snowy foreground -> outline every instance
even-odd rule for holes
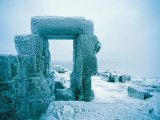
[[[159,85],[160,80],[148,79],[144,81],[144,79],[139,79],[141,78],[134,79],[133,78],[131,82],[123,83],[118,83],[120,82],[115,83],[107,82],[103,80],[99,76],[95,76],[93,77],[92,78],[92,88],[94,92],[94,100],[91,102],[68,101],[53,101],[48,108],[47,112],[41,116],[40,120],[125,120],[123,119],[132,120],[153,120],[151,119],[156,120],[160,119],[160,88],[158,87],[150,87],[154,85]],[[150,94],[154,96],[150,98],[149,98],[145,100],[141,100],[131,97],[128,96],[127,90],[128,86],[133,86],[135,85],[142,85],[140,86],[146,88],[151,91]],[[69,73],[65,73],[67,74],[62,74],[57,77],[57,80],[61,80],[65,87],[69,87]]]

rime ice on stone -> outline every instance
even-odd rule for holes
[[[52,16],[44,16],[46,17],[39,16],[35,16],[37,17],[32,17],[31,26],[32,35],[33,34],[37,34],[48,35],[71,35],[88,34],[93,34],[94,29],[93,22],[89,20],[87,20],[81,17],[68,17]],[[64,39],[66,39],[65,36],[64,37]]]
[[[14,37],[16,49],[18,54],[19,55],[15,56],[0,55],[0,84],[3,84],[7,86],[3,96],[5,97],[5,92],[10,92],[6,98],[12,99],[15,106],[7,109],[9,111],[14,111],[14,119],[38,119],[42,113],[46,110],[51,100],[55,100],[55,85],[54,76],[50,73],[49,69],[50,63],[50,56],[48,39],[73,39],[73,70],[70,79],[71,85],[69,90],[59,90],[59,92],[68,96],[69,94],[68,100],[78,100],[89,101],[92,99],[91,80],[91,76],[96,75],[97,71],[97,61],[96,54],[100,49],[101,45],[98,40],[98,39],[94,34],[94,26],[92,21],[85,19],[81,17],[69,17],[47,16],[36,16],[31,19],[31,35],[18,35]],[[5,113],[4,115],[0,119],[9,119]],[[6,109],[0,113],[0,115],[4,113]],[[5,107],[6,104],[0,101]],[[15,96],[14,100],[11,96]],[[13,110],[11,109],[17,107]]]

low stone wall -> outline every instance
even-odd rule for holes
[[[47,78],[47,81],[44,76],[36,77],[27,77],[28,75],[28,61],[27,57],[22,56],[6,55],[0,55],[0,104],[1,108],[0,113],[0,119],[28,119],[30,118],[35,119],[39,118],[42,113],[45,112],[48,106],[52,99],[54,94],[51,94],[54,92],[54,88],[50,89],[49,84],[53,84],[54,86],[54,82],[53,77]]]

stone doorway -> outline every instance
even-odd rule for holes
[[[38,119],[46,110],[51,101],[55,101],[55,82],[49,70],[50,60],[50,56],[48,39],[73,39],[73,69],[70,82],[71,82],[70,90],[69,92],[73,93],[74,100],[85,101],[91,101],[92,97],[91,88],[91,76],[96,75],[97,71],[97,61],[96,54],[100,49],[100,44],[97,37],[94,34],[94,26],[92,21],[85,19],[81,17],[70,17],[48,16],[36,16],[31,19],[31,34],[27,35],[18,35],[14,37],[15,45],[18,55],[4,55],[0,56],[1,68],[0,66],[1,72],[0,77],[2,88],[2,100],[1,98],[2,108],[1,113],[5,115],[0,118],[9,118],[11,117],[15,119]]]
[[[29,72],[27,76],[30,77],[34,77],[42,75],[46,77],[46,78],[50,75],[49,70],[50,62],[50,58],[49,45],[48,40],[51,39],[72,39],[73,41],[73,70],[71,76],[70,83],[71,81],[71,86],[70,86],[72,93],[73,91],[76,95],[76,99],[79,100],[90,101],[92,97],[91,94],[91,76],[96,75],[97,71],[97,61],[96,54],[100,49],[100,44],[97,38],[94,34],[94,29],[92,21],[79,17],[71,18],[73,17],[64,17],[50,16],[46,17],[36,16],[38,17],[33,17],[31,20],[31,30],[32,34],[28,35],[24,35],[16,36],[15,39],[15,43],[18,54],[19,55],[23,56],[27,56],[27,60],[28,58],[30,63],[29,66]]]

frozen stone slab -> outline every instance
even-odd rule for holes
[[[145,88],[138,86],[134,86],[130,87],[132,86],[128,86],[128,90],[127,88],[128,94],[131,98],[132,97],[139,99],[144,100],[153,96],[154,95],[150,95],[148,91],[147,93],[147,90]]]
[[[42,35],[44,38],[49,39],[54,39],[59,40],[57,39],[63,40],[61,39],[67,40],[65,39],[70,40],[72,40],[77,38],[79,36],[76,34],[74,35]]]
[[[33,55],[42,53],[43,47],[43,38],[38,35],[30,34],[26,35],[16,35],[14,38],[16,49],[18,53],[18,55]]]
[[[99,76],[101,76],[102,79],[108,82],[119,82],[123,83],[131,81],[131,76],[129,75],[121,75],[116,73],[106,72],[101,72],[100,71]]]
[[[71,35],[86,34],[93,34],[94,30],[94,26],[92,21],[90,20],[86,20],[85,18],[79,17],[70,17],[52,16],[34,16],[36,17],[32,17],[31,22],[31,30],[32,34],[49,35],[51,39],[52,36],[51,35]],[[60,38],[63,39],[63,36]],[[65,37],[67,36],[64,36]]]
[[[0,82],[5,82],[9,81],[12,77],[16,76],[18,73],[19,62],[17,56],[13,55],[7,55],[9,54],[3,55],[5,54],[0,54]]]
[[[7,82],[11,77],[11,73],[12,75],[11,70],[11,65],[10,60],[8,56],[9,55],[0,55],[0,82]]]
[[[76,100],[76,96],[74,91],[73,93],[70,89],[56,89],[56,101],[75,101]]]

